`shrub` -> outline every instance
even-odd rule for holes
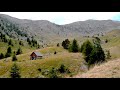
[[[40,68],[37,70],[41,72],[41,68]]]
[[[12,58],[12,61],[17,61],[17,58],[15,54],[14,54]]]
[[[14,46],[12,40],[10,39],[8,43],[8,45]]]
[[[10,48],[9,46],[5,55],[6,58],[11,56],[12,52],[11,46]]]
[[[16,55],[22,54],[22,49],[19,47],[16,53]]]
[[[11,47],[8,47],[7,52],[8,53],[10,53],[11,55],[12,51]]]
[[[69,69],[64,66],[66,65],[62,64],[61,65],[58,69],[59,72],[62,73],[66,73],[64,72],[69,73],[70,73]]]
[[[108,39],[107,40],[106,38],[105,43],[108,43]]]
[[[19,41],[19,45],[24,46],[23,42],[21,41]]]
[[[62,45],[64,49],[68,49],[70,44],[70,41],[68,39],[64,39],[66,40],[62,42]]]
[[[49,72],[49,78],[58,78],[56,69],[52,68]]]
[[[37,49],[41,48],[40,47],[39,43],[37,46]]]
[[[57,47],[59,47],[60,46],[58,42]]]
[[[3,59],[4,58],[4,54],[2,52],[0,55],[0,59]]]
[[[66,71],[66,69],[64,65],[62,63],[60,67],[58,70],[60,73],[65,73]]]
[[[6,58],[11,56],[11,53],[6,53],[5,56]]]
[[[57,54],[56,50],[54,53],[55,54]]]
[[[11,78],[20,78],[21,76],[20,75],[19,68],[16,64],[15,62],[11,68],[10,75]]]
[[[106,50],[106,59],[110,59],[111,58],[110,51],[108,50]]]

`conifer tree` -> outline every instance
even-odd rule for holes
[[[11,68],[10,75],[11,78],[20,78],[21,76],[20,75],[19,68],[15,62]]]
[[[72,43],[69,48],[69,51],[72,52],[78,52],[79,50],[79,46],[77,42],[78,41],[74,39]]]

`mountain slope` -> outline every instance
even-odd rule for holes
[[[68,29],[75,30],[77,32],[84,34],[89,34],[87,35],[92,34],[94,35],[95,34],[101,33],[99,34],[104,33],[110,31],[114,29],[119,29],[120,27],[120,22],[109,20],[85,20],[87,21],[82,21],[76,22],[69,24],[65,25],[65,27],[70,28]]]
[[[62,41],[66,38],[73,38],[71,39],[81,36],[88,35],[101,34],[105,34],[105,33],[114,29],[120,29],[120,22],[109,20],[92,20],[80,21],[69,24],[63,25],[57,25],[46,20],[34,20],[18,19],[7,15],[1,14],[0,15],[0,32],[2,32],[14,38],[17,38],[25,40],[28,38],[30,38],[34,37],[40,43],[45,45],[46,44],[52,44],[56,42],[57,43]]]

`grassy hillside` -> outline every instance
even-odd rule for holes
[[[105,35],[99,37],[101,40],[101,44],[104,50],[110,50],[111,56],[112,56],[110,60],[109,58],[110,61],[106,62],[99,66],[100,65],[96,65],[88,71],[85,62],[81,53],[71,53],[61,47],[56,47],[56,44],[53,44],[53,46],[37,49],[34,47],[31,48],[28,44],[27,46],[27,42],[23,41],[23,42],[25,45],[21,47],[23,51],[23,54],[19,55],[17,55],[17,59],[18,59],[16,62],[17,65],[20,69],[20,73],[22,78],[49,78],[49,76],[43,74],[43,73],[47,73],[49,71],[53,68],[57,69],[60,68],[60,67],[63,63],[67,69],[71,72],[69,73],[58,73],[57,71],[57,75],[61,77],[75,77],[79,78],[90,77],[119,77],[120,75],[119,71],[120,69],[119,65],[120,59],[120,52],[119,54],[120,48],[120,39],[119,41],[120,35],[120,31],[118,30],[113,30]],[[5,77],[10,78],[10,70],[14,62],[12,62],[12,58],[10,57],[8,58],[7,58],[0,60],[0,78],[1,78]],[[42,53],[44,58],[35,60],[30,60],[30,55],[33,51],[37,51]],[[83,37],[81,36],[76,38],[80,46],[85,40],[89,39],[90,41],[94,38],[90,37]],[[7,43],[1,42],[0,43],[0,53],[6,52],[8,45]],[[19,46],[19,41],[15,40],[13,40],[14,46],[11,46],[13,51],[16,51],[20,45]],[[105,43],[105,41],[107,38],[109,42]],[[53,54],[56,50],[57,54]],[[70,41],[72,41],[72,38],[70,38]],[[41,71],[37,70],[40,69],[41,69]]]
[[[79,53],[70,53],[62,48],[63,47],[48,47],[48,48],[36,50],[40,52],[44,55],[43,58],[44,59],[30,60],[30,55],[32,52],[32,51],[28,53],[19,55],[17,56],[18,60],[16,63],[20,68],[20,71],[22,78],[32,78],[43,77],[47,77],[43,75],[42,76],[42,72],[47,71],[45,70],[49,70],[53,67],[56,68],[56,69],[60,67],[61,64],[63,64],[68,68],[70,72],[69,74],[66,73],[62,74],[58,74],[62,77],[65,77],[74,75],[78,73],[79,72],[84,72],[80,67],[84,65],[84,60],[82,59],[82,55]],[[0,77],[9,77],[9,73],[11,66],[14,62],[11,61],[11,58],[8,58],[6,62],[5,59],[1,60],[0,63],[1,66],[0,71]],[[40,68],[42,70],[41,72],[37,70]],[[54,51],[58,52],[54,55]],[[6,70],[3,69],[7,68],[6,69]]]
[[[0,42],[0,53],[4,53],[4,55],[7,51],[7,48],[10,46],[12,48],[12,52],[17,51],[20,46],[21,48],[24,54],[25,53],[26,53],[32,50],[35,50],[37,48],[33,47],[32,48],[28,45],[22,46],[18,44],[20,42],[18,41],[13,40],[14,44],[14,46],[8,45],[8,43]],[[25,43],[26,43],[26,42],[25,41]]]
[[[93,67],[88,71],[82,74],[80,73],[77,75],[76,75],[72,77],[79,78],[120,78],[120,30],[113,30],[109,32],[104,36],[100,37],[100,38],[102,42],[102,46],[104,49],[105,50],[110,50],[111,58],[112,59],[110,59],[106,62],[100,65],[96,65]],[[108,42],[106,44],[105,41],[107,38]]]
[[[120,59],[115,59],[117,60],[109,61],[108,62],[101,64],[103,65],[98,66],[100,65],[95,65],[94,68],[87,72],[83,74],[79,74],[76,76],[74,77],[77,78],[120,78]]]

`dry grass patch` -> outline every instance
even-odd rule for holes
[[[83,74],[79,74],[76,76],[74,77],[79,78],[120,78],[120,59],[116,59],[118,60],[109,61],[105,63],[104,63],[99,66],[96,65],[94,68],[87,72]]]

